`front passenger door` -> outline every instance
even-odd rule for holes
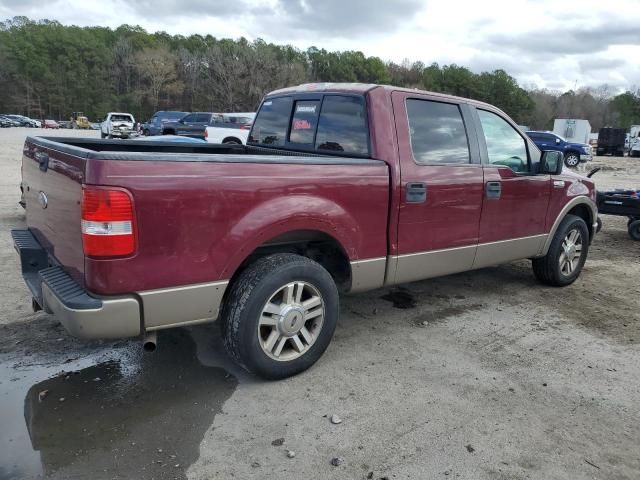
[[[539,159],[534,157],[539,154],[525,138],[517,127],[495,112],[476,108],[480,147],[484,173],[484,189],[478,248],[473,268],[478,268],[533,256],[537,254],[546,239],[545,220],[551,193],[551,175],[537,175]]]

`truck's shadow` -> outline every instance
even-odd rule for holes
[[[237,381],[223,369],[204,366],[197,358],[195,345],[188,331],[179,329],[159,336],[158,351],[150,356],[135,349],[125,360],[112,360],[46,380],[31,387],[26,396],[24,406],[25,419],[33,448],[39,451],[45,475],[54,478],[185,478],[185,469],[198,458],[200,441],[224,402],[236,387]]]

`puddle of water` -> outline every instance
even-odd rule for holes
[[[66,364],[59,363],[59,357],[45,365],[16,365],[6,362],[0,363],[0,480],[38,478],[185,478],[186,469],[197,459],[201,440],[225,401],[235,389],[238,381],[223,369],[204,365],[198,359],[196,346],[188,331],[179,329],[160,333],[157,352],[145,355],[137,343],[126,343],[122,348],[99,351],[89,357]]]

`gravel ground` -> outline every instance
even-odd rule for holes
[[[331,346],[316,366],[304,374],[279,382],[264,382],[238,371],[222,353],[217,325],[162,332],[157,353],[143,356],[137,341],[83,343],[68,336],[53,319],[30,311],[30,298],[20,276],[8,230],[25,225],[23,210],[17,205],[21,149],[25,135],[35,130],[0,129],[0,362],[0,478],[160,478],[219,479],[237,478],[320,479],[368,478],[565,479],[640,479],[640,244],[627,237],[625,218],[603,217],[604,228],[593,243],[583,274],[575,284],[562,290],[537,285],[527,261],[342,298],[340,323]],[[604,168],[595,177],[600,188],[640,187],[640,159],[598,158],[590,165]],[[96,132],[52,132],[52,134],[97,136]],[[337,425],[329,420],[334,413],[343,420]]]

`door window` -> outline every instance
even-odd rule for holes
[[[523,173],[529,171],[528,162],[528,155],[525,140],[509,123],[499,116],[491,112],[483,110],[477,110],[485,137],[489,164],[506,166],[518,173]]]
[[[190,114],[182,118],[183,123],[192,123],[196,121],[196,114]]]
[[[406,103],[410,134],[411,146],[415,162],[419,164],[470,164],[470,156],[467,135],[462,116],[458,105],[418,99],[408,99]]]

